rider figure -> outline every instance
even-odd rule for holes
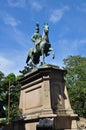
[[[37,48],[39,45],[42,39],[42,37],[39,33],[39,25],[40,24],[36,23],[36,32],[32,35],[31,40],[34,42],[35,46],[36,51],[37,49]]]

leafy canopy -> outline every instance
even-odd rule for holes
[[[64,69],[66,69],[68,73],[66,77],[66,82],[68,90],[71,103],[72,106],[75,111],[79,116],[86,117],[86,57],[76,56],[70,56],[68,57],[63,60],[64,64]]]
[[[0,118],[2,118],[6,117],[4,118],[8,117],[8,91],[9,85],[12,86],[12,85],[15,86],[11,89],[10,87],[10,116],[12,119],[16,117],[14,116],[16,116],[18,112],[19,98],[20,90],[20,86],[19,82],[18,82],[21,77],[22,76],[15,76],[15,74],[11,73],[9,74],[5,77],[3,73],[1,71],[0,74]]]

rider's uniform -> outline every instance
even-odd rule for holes
[[[40,43],[42,38],[40,34],[38,33],[34,33],[31,39],[33,39],[31,40],[35,43],[35,47],[36,46]]]

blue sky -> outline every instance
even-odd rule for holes
[[[18,75],[19,74],[19,70],[22,70],[26,64],[25,63],[26,58],[28,51],[35,44],[31,41],[31,37],[35,30],[35,23],[39,21],[40,27],[40,32],[42,35],[43,31],[43,24],[48,22],[49,26],[49,39],[51,44],[54,49],[55,53],[55,58],[56,59],[52,60],[51,56],[47,57],[46,60],[47,63],[52,63],[61,67],[63,64],[63,59],[69,56],[70,55],[80,55],[85,57],[86,55],[86,0],[0,0],[0,71],[1,71],[5,74],[14,73]]]

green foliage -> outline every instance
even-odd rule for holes
[[[64,61],[64,63],[65,67],[64,67],[67,71],[68,73],[66,77],[66,84],[67,86],[70,99],[70,100],[72,107],[79,116],[86,117],[86,59],[85,57],[77,56],[70,56],[62,61]]]
[[[0,118],[7,117],[8,117],[8,92],[9,86],[15,85],[14,86],[13,88],[10,88],[10,116],[12,119],[15,118],[15,117],[18,113],[19,97],[20,92],[20,88],[19,79],[22,77],[20,76],[15,76],[15,74],[11,73],[9,74],[5,77],[3,73],[1,71],[0,74],[0,112],[1,110],[0,114]]]
[[[4,74],[0,71],[0,81],[4,78]]]
[[[68,92],[69,92],[69,96],[72,107],[76,114],[77,113],[79,116],[84,117],[86,118],[86,87],[82,88],[83,87],[73,86],[71,87],[69,87]]]
[[[6,96],[3,86],[4,75],[0,70],[0,117],[4,117],[5,115],[3,107],[4,103],[4,100]]]

